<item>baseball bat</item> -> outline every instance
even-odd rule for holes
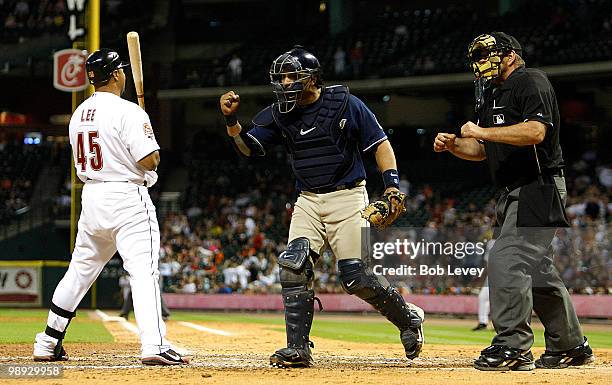
[[[139,106],[144,110],[145,109],[143,75],[142,66],[141,49],[140,47],[139,36],[137,32],[132,31],[127,34],[127,41],[130,60],[130,64],[132,71],[133,80],[135,85],[136,93]]]

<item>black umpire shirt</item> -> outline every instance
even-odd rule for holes
[[[556,173],[563,165],[562,153],[559,140],[560,118],[555,93],[545,73],[537,69],[521,67],[513,71],[502,85],[494,88],[487,93],[484,104],[478,112],[478,126],[493,129],[497,127],[512,125],[529,120],[539,121],[546,125],[546,134],[544,140],[536,145],[539,161],[544,173]],[[519,146],[485,141],[484,144],[487,158],[494,183],[499,187],[513,186],[517,184],[526,184],[536,179],[538,170],[534,153],[533,146]]]

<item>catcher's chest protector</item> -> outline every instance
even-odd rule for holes
[[[292,166],[296,177],[300,182],[303,190],[332,187],[337,180],[343,176],[352,168],[354,160],[354,148],[348,134],[344,129],[347,120],[342,121],[349,99],[349,92],[347,86],[333,86],[323,88],[321,98],[314,106],[306,108],[300,113],[280,114],[276,108],[272,109],[275,122],[281,129],[288,151],[292,157]]]

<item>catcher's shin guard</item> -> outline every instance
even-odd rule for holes
[[[407,304],[399,293],[391,286],[384,287],[375,275],[366,270],[364,263],[358,259],[344,259],[337,262],[341,283],[346,292],[357,296],[370,304],[400,330],[400,336],[407,358],[412,359],[418,357],[424,342],[424,336],[422,326],[424,319],[424,311],[413,304]]]
[[[313,264],[310,258],[309,241],[305,238],[299,238],[289,243],[286,251],[279,256],[278,261],[280,268],[280,277],[285,314],[287,341],[287,347],[277,350],[270,358],[270,365],[278,367],[311,367],[313,363],[310,347],[314,345],[309,339],[309,335],[314,313],[314,290],[310,289],[314,277]]]
[[[285,311],[285,316],[287,339],[287,347],[277,350],[270,358],[270,362],[272,366],[283,367],[307,367],[312,366],[313,361],[310,349],[313,345],[309,338],[310,329],[312,325],[314,310],[314,290],[291,290],[283,289],[282,292]]]

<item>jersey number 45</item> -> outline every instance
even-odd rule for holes
[[[99,136],[98,131],[88,131],[89,159],[89,163],[93,171],[100,171],[103,167],[103,160],[101,145],[95,141]],[[86,172],[87,159],[84,148],[84,132],[78,132],[77,137],[77,141],[76,162],[81,168],[81,172]]]

